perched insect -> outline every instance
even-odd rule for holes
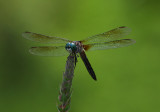
[[[122,26],[124,27],[119,27],[117,28],[104,33],[89,37],[83,40],[79,41],[72,41],[62,38],[56,37],[52,37],[46,36],[39,34],[28,32],[23,33],[23,37],[30,40],[43,43],[46,44],[52,44],[63,43],[66,45],[62,46],[49,46],[33,47],[29,50],[31,54],[42,56],[63,56],[69,54],[67,53],[71,53],[75,55],[76,62],[77,60],[77,53],[79,53],[81,58],[83,61],[89,73],[94,80],[96,80],[96,76],[94,71],[85,53],[85,51],[98,50],[103,50],[107,49],[118,48],[127,46],[131,45],[135,43],[135,40],[129,39],[119,39],[129,34],[130,33],[130,29],[126,27]],[[67,51],[69,52],[66,52]]]

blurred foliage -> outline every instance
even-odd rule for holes
[[[80,57],[75,70],[75,74],[73,82],[73,92],[70,112],[96,112],[100,111],[111,112],[160,112],[160,74],[159,70],[160,64],[160,51],[159,53],[160,46],[159,42],[160,38],[159,28],[160,24],[160,18],[159,9],[160,1],[142,0],[93,0],[80,0],[78,1],[72,0],[10,0],[4,1],[0,0],[0,45],[1,43],[0,52],[0,104],[0,111],[5,112],[57,112],[56,103],[58,97],[59,87],[62,80],[62,76],[65,67],[66,57],[42,57],[34,56],[28,53],[28,47],[40,45],[40,44],[28,41],[21,37],[21,33],[25,31],[29,31],[52,36],[56,36],[70,39],[71,40],[81,40],[89,36],[104,32],[121,26],[127,26],[132,29],[132,33],[125,38],[130,38],[135,39],[137,43],[129,47],[110,50],[87,52],[87,55],[96,73],[98,80],[97,82],[93,81],[89,75]]]

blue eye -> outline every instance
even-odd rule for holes
[[[77,45],[76,47],[75,43],[67,43],[65,47],[67,51],[72,52],[74,51],[74,53],[77,49]]]
[[[77,50],[77,46],[73,43],[71,43],[71,47],[72,51],[76,51]]]
[[[66,49],[71,48],[71,43],[67,43],[65,47]]]

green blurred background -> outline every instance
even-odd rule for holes
[[[46,35],[62,37],[72,40],[81,40],[89,36],[101,33],[122,26],[127,26],[132,29],[132,33],[124,38],[136,39],[137,43],[128,47],[110,50],[86,52],[89,60],[97,75],[98,81],[96,82],[90,77],[81,59],[79,57],[75,72],[73,83],[73,91],[70,112],[160,112],[160,60],[159,61],[160,53],[160,11],[160,1],[142,0],[59,0],[9,0],[5,1],[1,0],[0,3],[0,55],[0,112],[57,112],[56,104],[60,85],[62,80],[62,75],[65,68],[66,57],[40,57],[29,54],[28,49],[32,46],[41,45],[24,39],[21,35],[23,31],[27,31],[34,32]]]

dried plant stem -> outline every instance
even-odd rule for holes
[[[70,54],[67,59],[66,64],[65,72],[64,72],[63,76],[63,80],[60,88],[59,97],[58,96],[59,101],[58,106],[57,104],[58,110],[60,112],[68,112],[69,108],[70,108],[70,104],[72,91],[71,89],[72,85],[72,80],[74,75],[75,61],[75,56],[72,54]]]

